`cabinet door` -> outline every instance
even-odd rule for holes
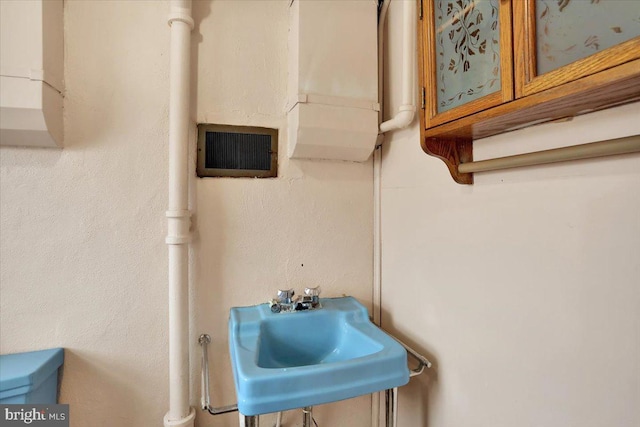
[[[640,58],[640,0],[518,0],[513,4],[516,78],[516,96],[520,97],[531,94],[597,73],[635,59]]]
[[[422,33],[426,41],[423,52],[425,63],[423,80],[426,84],[425,93],[425,126],[429,128],[491,107],[510,100],[513,96],[511,24],[511,0],[423,0],[425,4],[425,16],[422,23]]]

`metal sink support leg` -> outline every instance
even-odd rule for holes
[[[398,402],[397,398],[398,394],[398,387],[392,389],[388,389],[385,391],[386,411],[385,417],[386,419],[385,427],[396,427],[397,423],[397,410]]]
[[[259,427],[259,416],[246,416],[240,413],[240,422],[239,426],[242,427]]]
[[[308,407],[304,407],[303,410],[303,422],[302,426],[305,427],[313,427],[313,420],[312,409],[314,409],[310,406]]]
[[[385,397],[386,407],[385,412],[386,420],[385,427],[397,427],[398,389],[396,386],[396,388],[385,390]],[[386,331],[385,332],[397,341],[397,342],[404,347],[408,354],[418,361],[418,367],[411,369],[410,377],[414,377],[423,373],[425,368],[431,368],[432,364],[429,360],[398,339],[398,338]]]

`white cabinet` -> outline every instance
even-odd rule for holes
[[[368,159],[374,148],[378,133],[377,22],[377,7],[375,1],[348,0],[334,1],[294,0],[290,7],[288,108],[288,155],[292,158],[303,158],[363,161]]]
[[[0,144],[18,146],[63,147],[63,83],[64,57],[63,34],[63,0],[43,0],[15,1],[0,1]]]

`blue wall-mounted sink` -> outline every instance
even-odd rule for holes
[[[289,313],[272,313],[268,304],[231,308],[229,323],[229,344],[240,413],[246,415],[255,415],[327,403],[404,385],[410,380],[405,349],[393,339],[370,322],[366,308],[351,297],[330,299],[321,299],[322,309]]]

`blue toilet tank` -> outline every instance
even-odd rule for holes
[[[45,350],[12,354],[0,355],[0,404],[57,404],[58,384],[58,372],[64,361],[64,350],[59,348]]]

